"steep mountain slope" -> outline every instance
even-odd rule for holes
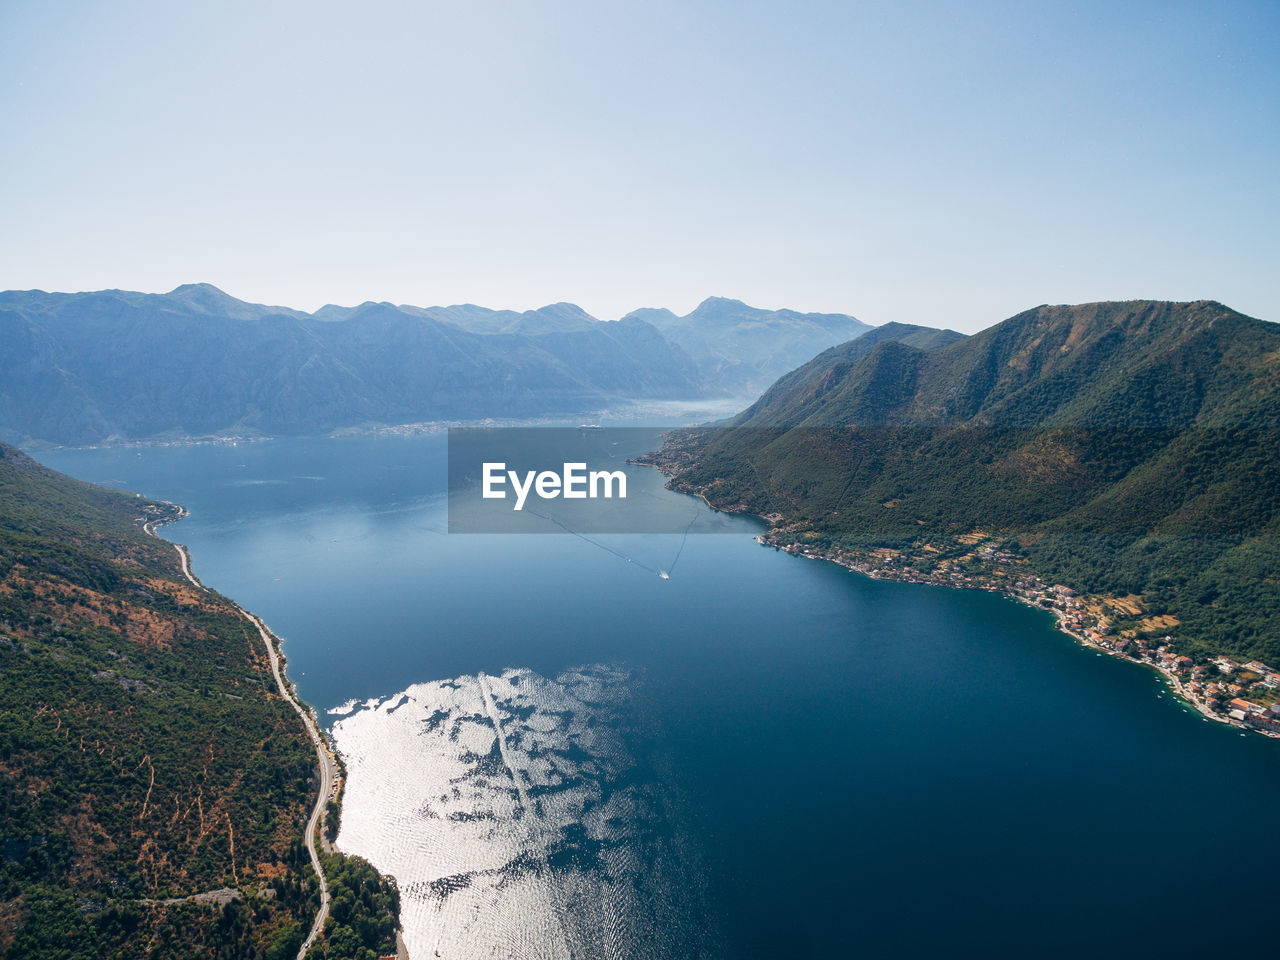
[[[1280,586],[1273,575],[1280,557],[1280,326],[1248,318],[1214,302],[1174,303],[1144,301],[1035,308],[964,340],[928,352],[897,341],[882,341],[860,358],[831,357],[783,380],[727,430],[676,434],[660,457],[680,488],[703,493],[718,506],[786,516],[818,542],[864,554],[887,549],[919,558],[918,570],[967,553],[976,536],[1000,539],[1046,577],[1092,594],[1138,596],[1146,609],[1172,616],[1181,650],[1216,651],[1280,660]]]
[[[170,545],[141,534],[136,518],[169,516],[174,508],[82,484],[40,467],[12,447],[0,445],[0,806],[4,849],[0,867],[0,955],[141,957],[150,938],[173,945],[173,956],[216,957],[225,946],[242,951],[254,943],[300,943],[311,915],[312,880],[300,842],[315,759],[298,718],[276,693],[261,645],[229,602],[186,584]],[[242,898],[223,910],[194,903],[146,904],[147,899],[179,898],[229,887],[241,888]]]
[[[788,310],[762,310],[731,299],[714,297],[703,301],[692,313],[680,318],[669,310],[648,308],[632,312],[627,318],[650,323],[699,363],[700,375],[708,385],[734,395],[756,394],[780,376],[827,348],[858,336],[872,328],[849,315],[804,313]]]

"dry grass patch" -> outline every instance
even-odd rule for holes
[[[1140,597],[1136,595],[1130,595],[1123,597],[1106,597],[1102,598],[1105,603],[1114,610],[1128,617],[1140,616],[1144,611]]]

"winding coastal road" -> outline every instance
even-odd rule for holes
[[[274,677],[280,694],[300,716],[315,748],[319,760],[320,786],[315,804],[304,831],[304,841],[320,886],[321,902],[311,930],[299,949],[298,960],[302,960],[321,932],[329,913],[331,897],[324,871],[317,852],[316,839],[319,823],[336,781],[336,763],[319,731],[311,712],[302,706],[282,673],[276,639],[260,619],[237,605],[236,609],[256,627],[267,651]],[[186,547],[175,543],[183,574],[194,587],[201,590],[206,589],[191,572],[189,557]],[[142,527],[146,533],[160,540],[155,530],[156,521],[148,521]]]

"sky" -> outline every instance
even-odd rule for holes
[[[1118,299],[1217,299],[1251,316],[1280,320],[1280,2],[1071,3],[575,2],[171,2],[10,0],[0,5],[0,289],[165,291],[185,282],[212,282],[238,298],[305,309],[375,300],[427,305],[467,302],[519,310],[567,300],[606,320],[647,305],[686,313],[707,296],[730,296],[761,307],[850,313],[870,323],[909,322],[973,332],[1036,304]]]

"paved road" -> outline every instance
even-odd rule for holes
[[[273,674],[280,694],[300,716],[317,752],[320,772],[320,789],[304,834],[304,840],[320,886],[321,904],[312,927],[298,954],[298,960],[302,960],[321,932],[328,915],[331,898],[326,879],[316,848],[316,837],[319,823],[336,781],[336,764],[317,727],[311,712],[302,706],[281,671],[280,658],[274,636],[259,618],[237,606],[237,610],[257,628],[268,654]],[[175,543],[184,576],[198,589],[205,589],[192,573],[186,547]],[[142,529],[149,534],[158,538],[153,523],[147,522]]]
[[[320,786],[315,805],[307,824],[304,840],[320,885],[321,905],[312,928],[300,949],[298,959],[302,960],[322,929],[329,911],[330,897],[326,878],[317,853],[317,832],[319,823],[336,781],[336,764],[317,728],[311,712],[302,706],[293,694],[292,687],[286,681],[280,668],[280,658],[273,636],[260,619],[238,607],[241,612],[258,630],[269,655],[273,673],[280,693],[293,707],[302,719],[319,757]]]

